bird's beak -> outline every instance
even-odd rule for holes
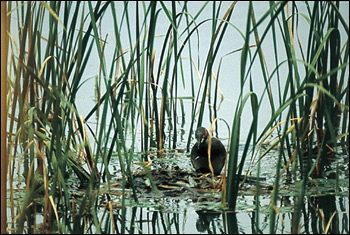
[[[199,149],[201,144],[205,141],[205,137],[204,136],[201,138],[197,138],[197,148]]]
[[[202,142],[202,139],[198,138],[197,139],[197,147],[198,151]]]

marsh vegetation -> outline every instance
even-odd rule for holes
[[[349,152],[349,16],[343,13],[350,5],[346,2],[215,2],[70,2],[54,1],[49,2],[8,2],[8,48],[0,48],[8,52],[7,132],[8,172],[8,199],[7,222],[9,233],[105,233],[109,232],[134,233],[197,232],[190,229],[186,220],[197,209],[198,215],[205,223],[202,229],[213,232],[292,233],[348,233],[349,225]],[[195,174],[189,160],[189,150],[194,145],[193,132],[200,126],[206,126],[211,136],[220,137],[227,150],[227,159],[221,176]],[[250,211],[249,229],[238,227],[236,211]],[[250,198],[248,205],[242,206],[244,198]],[[180,213],[178,208],[190,208]],[[209,214],[203,215],[202,211],[213,211]],[[153,208],[144,213],[144,208]]]

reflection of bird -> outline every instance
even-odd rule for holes
[[[215,229],[216,225],[214,225],[214,221],[219,219],[218,217],[222,214],[217,212],[211,211],[196,211],[196,212],[198,215],[199,216],[196,222],[196,227],[198,232],[203,232],[207,231],[210,234],[216,234]],[[214,231],[209,230],[213,227]],[[211,223],[211,227],[210,225]]]
[[[203,127],[200,127],[196,130],[195,135],[197,142],[193,147],[191,153],[191,160],[192,164],[196,171],[205,172],[210,172],[208,160],[208,148],[209,140],[208,136],[209,134],[207,129]],[[225,162],[226,151],[224,146],[221,141],[213,137],[211,139],[211,162],[215,175],[220,174]]]

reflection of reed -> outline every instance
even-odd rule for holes
[[[339,228],[339,212],[336,206],[336,197],[333,195],[326,195],[328,196],[315,197],[311,197],[307,200],[309,201],[308,206],[308,210],[310,213],[310,215],[305,214],[304,216],[307,218],[312,218],[311,221],[308,221],[307,225],[310,229],[312,233],[317,234],[322,233],[337,234],[342,233]],[[346,225],[341,226],[344,228],[349,227],[348,221]]]

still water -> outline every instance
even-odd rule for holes
[[[109,190],[106,184],[101,186],[98,192],[98,200],[97,212],[98,218],[101,223],[101,231],[107,233],[165,234],[170,233],[197,234],[202,233],[207,234],[218,233],[222,234],[243,233],[269,233],[271,200],[271,189],[275,176],[275,165],[278,156],[272,152],[261,164],[261,187],[259,193],[256,192],[256,186],[254,182],[246,182],[240,189],[235,212],[224,210],[221,203],[222,196],[221,191],[215,190],[201,191],[197,196],[183,188],[170,188],[157,184],[158,191],[146,184],[147,178],[138,177],[142,171],[141,166],[133,169],[138,201],[133,200],[131,189],[126,189],[124,195],[120,183],[121,176],[119,170],[117,156],[113,157],[109,166],[111,174],[111,186]],[[328,225],[330,234],[339,233],[348,235],[349,227],[349,190],[348,168],[349,156],[339,156],[338,160],[332,164],[331,170],[326,173],[324,179],[311,179],[304,199],[304,204],[302,209],[300,233],[323,233]],[[290,183],[284,178],[280,186],[276,209],[278,215],[274,233],[291,234],[294,207],[298,192],[294,188],[295,183]],[[153,157],[150,169],[155,173],[163,169],[162,174],[165,175],[174,169],[191,175],[193,170],[187,153],[170,153],[164,158]],[[71,176],[66,183],[69,187],[76,203],[82,199],[86,189],[81,189],[77,184],[78,180]],[[86,233],[93,233],[97,231],[93,224],[93,217],[85,216],[84,220]],[[19,186],[15,191],[15,201],[21,201],[24,194],[24,185],[15,185]],[[339,187],[335,187],[336,181],[331,175],[337,171],[340,176]],[[37,213],[36,223],[41,224],[42,216]],[[177,179],[183,182],[187,182],[187,175]],[[126,208],[122,209],[122,195],[124,196]],[[107,195],[111,198],[111,204],[108,204]],[[142,157],[135,156],[135,163]],[[254,169],[251,175],[256,176],[256,172]],[[38,198],[38,208],[40,208],[40,198]],[[239,150],[243,152],[243,145]],[[7,214],[11,214],[9,207]]]
[[[254,182],[245,183],[240,189],[236,211],[229,211],[223,210],[221,202],[221,192],[200,193],[200,196],[196,196],[184,189],[165,189],[158,186],[159,192],[151,190],[146,193],[139,186],[138,203],[131,199],[131,189],[128,193],[127,207],[125,211],[125,217],[123,217],[121,207],[114,208],[112,213],[104,206],[104,202],[102,198],[99,212],[100,218],[104,218],[102,224],[106,221],[106,226],[102,230],[119,232],[132,233],[160,234],[171,233],[195,234],[202,233],[222,233],[226,234],[239,233],[269,233],[271,198],[271,189],[275,176],[274,168],[277,158],[272,151],[271,155],[267,156],[265,160],[261,162],[261,186],[258,199],[256,191],[256,186]],[[330,220],[329,233],[347,233],[349,226],[349,220],[348,169],[338,167],[349,161],[348,156],[342,156],[330,167],[334,169],[329,171],[324,179],[311,179],[303,204],[300,233],[323,233]],[[275,233],[291,234],[294,207],[297,194],[293,185],[289,183],[281,183],[276,210],[278,215]],[[152,168],[157,172],[167,164],[169,171],[179,165],[183,171],[193,171],[189,162],[187,153],[179,154],[170,153],[167,157],[172,157],[173,161],[154,158],[152,162]],[[336,180],[332,179],[332,175],[337,169],[342,171],[338,190],[334,190]],[[121,196],[116,187],[110,191],[117,190],[112,204],[116,205],[121,202]],[[119,179],[117,168],[111,167],[110,170],[116,183]],[[114,222],[114,227],[107,221]],[[256,170],[251,174],[256,176]],[[255,211],[258,206],[259,212]],[[113,213],[113,219],[110,218]]]
[[[177,205],[182,208],[180,212],[168,212],[156,211],[152,208],[144,208],[136,207],[127,209],[127,219],[125,224],[126,228],[125,233],[132,233],[161,234],[171,233],[194,234],[204,233],[205,234],[233,234],[244,233],[248,234],[257,233],[270,233],[269,228],[269,216],[266,212],[257,214],[249,210],[234,212],[227,212],[200,210],[196,210],[196,205],[186,202],[180,201],[171,201],[170,204]],[[333,219],[331,229],[329,230],[331,234],[340,233],[344,234],[348,232],[349,224],[348,214],[341,209],[348,209],[348,201],[342,201],[342,198],[331,196],[322,196],[324,197],[311,198],[307,200],[303,215],[301,219],[304,223],[300,230],[301,233],[311,233],[318,234],[323,232],[325,227],[324,220],[330,217],[323,218],[322,214],[315,208],[317,206],[316,202],[322,202],[326,205],[334,205],[334,207],[326,208],[327,207],[319,208],[319,211],[326,210],[336,209],[337,213]],[[280,233],[287,234],[291,233],[291,226],[292,212],[280,212],[275,233]],[[116,231],[120,231],[122,222],[120,213],[115,213],[114,217]],[[281,203],[290,203],[289,198],[281,199]],[[259,227],[255,227],[255,222],[257,215],[259,218]],[[249,200],[253,201],[253,198],[245,197],[238,200]],[[267,206],[269,200],[265,199],[261,204],[266,204],[262,206]]]

